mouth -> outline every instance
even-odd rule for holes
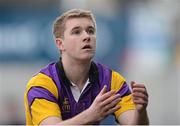
[[[82,49],[89,49],[93,48],[89,45],[85,45],[85,47],[84,45]]]

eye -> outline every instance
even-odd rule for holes
[[[94,34],[95,32],[96,31],[92,28],[89,28],[87,31],[88,34]]]
[[[82,32],[78,29],[74,30],[73,29],[72,34],[74,34],[78,35]]]

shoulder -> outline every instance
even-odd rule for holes
[[[112,79],[117,80],[126,81],[124,77],[118,72],[114,70],[112,70]]]
[[[125,81],[125,78],[118,72],[110,68],[106,65],[102,64],[103,63],[94,62],[96,65],[98,69],[99,73],[102,73],[106,75],[106,73],[110,73],[110,76],[112,76],[112,79],[119,79],[123,81]]]
[[[105,83],[107,86],[109,91],[110,90],[119,90],[126,81],[124,77],[119,73],[117,71],[113,70],[107,66],[103,64],[96,62],[94,62],[97,67],[98,71],[100,84],[104,85]]]
[[[97,69],[98,77],[100,83],[103,88],[104,83],[105,84],[106,84],[109,91],[109,88],[108,88],[110,84],[112,71],[109,67],[103,64],[96,62],[94,62],[95,65]]]
[[[112,70],[111,84],[111,90],[118,90],[122,88],[124,86],[122,85],[127,85],[125,78],[119,73],[116,71]]]
[[[45,67],[46,68],[41,69],[39,73],[38,73],[30,79],[26,87],[26,92],[27,92],[34,87],[39,87],[49,91],[57,98],[58,98],[58,90],[56,85],[51,75],[52,74],[51,69],[53,69],[49,67],[52,67],[52,64]]]

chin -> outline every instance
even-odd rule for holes
[[[80,60],[85,61],[91,61],[94,56],[95,55],[92,55],[88,54],[90,55],[85,55],[81,57],[80,58],[79,56]]]

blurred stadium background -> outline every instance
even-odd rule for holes
[[[180,0],[71,0],[0,0],[0,114],[0,124],[25,124],[25,117],[23,100],[25,87],[29,79],[44,66],[50,62],[57,61],[59,55],[54,43],[51,29],[53,21],[56,17],[66,10],[73,8],[82,8],[92,10],[96,17],[98,30],[97,31],[97,53],[95,59],[103,63],[120,72],[127,80],[127,82],[134,80],[140,83],[144,83],[147,87],[150,96],[149,101],[148,111],[151,124],[161,125],[170,124],[180,124],[180,7]],[[115,124],[111,116],[102,122],[105,124]]]

